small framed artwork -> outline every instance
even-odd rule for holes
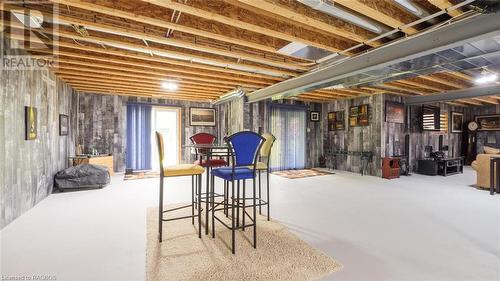
[[[69,131],[69,119],[68,115],[60,114],[59,117],[59,135],[62,136],[67,136]]]
[[[190,126],[215,126],[216,124],[216,110],[213,108],[208,108],[190,107],[189,110],[190,112],[189,116]]]
[[[367,104],[362,104],[364,105],[354,106],[350,107],[349,114],[349,126],[353,127],[358,126],[368,126],[369,124],[369,105]]]
[[[475,116],[475,120],[479,125],[479,131],[500,131],[500,114],[496,114],[492,115],[485,115]]]
[[[37,108],[28,106],[25,106],[25,140],[33,140],[37,138]]]
[[[334,112],[329,112],[328,115],[328,131],[332,131],[343,130],[345,129],[344,120],[344,112],[342,111],[338,111]]]
[[[452,110],[451,115],[451,133],[462,133],[463,131],[463,122],[464,114],[460,112],[453,112]]]
[[[328,131],[335,131],[336,129],[336,124],[335,126],[336,120],[336,112],[328,112],[327,118],[328,126]]]
[[[405,113],[405,109],[403,104],[398,102],[386,101],[385,110],[385,121],[391,123],[395,123],[404,124]]]
[[[363,104],[365,105],[360,105],[358,111],[358,125],[361,126],[368,126],[369,124],[369,105],[367,104]]]
[[[310,121],[313,122],[319,122],[320,120],[320,112],[318,111],[310,111]]]
[[[337,111],[336,114],[336,130],[344,130],[345,128],[344,112],[342,111]]]
[[[353,127],[358,125],[358,107],[356,106],[352,106],[354,107],[350,107],[349,112],[349,126]]]

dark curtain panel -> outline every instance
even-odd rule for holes
[[[276,137],[276,141],[273,146],[273,150],[271,158],[271,170],[303,169],[305,167],[306,147],[306,116],[307,111],[304,107],[281,106],[272,106],[271,111],[269,128],[271,133]]]
[[[127,169],[140,170],[151,170],[151,117],[152,107],[151,105],[137,104],[127,104],[127,142],[126,165]]]

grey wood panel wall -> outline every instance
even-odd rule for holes
[[[52,192],[53,177],[56,172],[67,167],[69,154],[74,153],[74,131],[70,130],[70,136],[59,136],[59,114],[71,115],[73,90],[47,70],[2,70],[0,78],[0,216],[0,228],[4,227],[46,197]],[[37,128],[38,137],[34,140],[25,141],[25,106],[32,106],[37,108],[38,116]],[[22,54],[9,49],[8,41],[2,51],[2,56],[6,54]]]
[[[374,158],[368,166],[368,174],[377,176],[381,176],[381,161],[382,149],[381,144],[382,136],[383,108],[384,100],[383,95],[373,95],[373,96],[342,100],[323,104],[323,110],[322,121],[324,150],[372,151]],[[370,104],[369,114],[370,122],[368,126],[364,126],[352,127],[348,126],[349,107],[354,106],[361,105],[364,104]],[[361,171],[361,160],[359,156],[338,156],[334,158],[328,157],[327,162],[330,166],[332,160],[336,169],[349,171],[357,173]],[[333,131],[329,132],[327,126],[327,113],[334,111],[343,111],[345,120],[345,130],[341,131]]]
[[[500,148],[500,131],[477,131],[477,153],[484,153],[484,146],[488,146],[498,148]],[[500,105],[491,105],[489,106],[472,106],[467,108],[466,113],[466,121],[472,121],[476,115],[481,115],[500,114]]]
[[[181,109],[181,146],[190,143],[189,137],[199,132],[205,132],[217,135],[217,128],[208,126],[189,126],[189,107],[212,107],[210,103],[205,103],[171,100],[156,98],[146,98],[104,95],[93,93],[79,93],[79,116],[78,143],[83,144],[86,151],[92,148],[96,148],[101,153],[111,153],[114,157],[114,166],[116,172],[123,172],[126,167],[126,150],[127,144],[126,137],[127,133],[126,106],[128,102],[146,103],[158,106],[164,106],[175,107]],[[190,163],[194,161],[194,157],[187,148],[181,148],[181,162]]]
[[[240,129],[241,126],[234,126],[233,121],[243,122],[243,130],[250,130],[259,133],[269,132],[270,107],[273,103],[282,104],[288,104],[307,105],[308,111],[313,110],[322,111],[322,107],[320,103],[313,103],[290,100],[272,101],[267,100],[254,103],[244,103],[242,98],[237,100],[222,104],[217,107],[220,114],[220,124],[219,137],[222,138],[230,132],[234,133],[236,129]],[[307,139],[306,158],[306,163],[307,167],[318,167],[319,157],[323,154],[322,129],[321,122],[308,122],[307,123],[308,128],[306,134]],[[234,103],[244,105],[242,106],[234,106]],[[309,116],[309,111],[307,115]]]

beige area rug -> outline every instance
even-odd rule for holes
[[[333,172],[323,171],[325,170],[307,169],[302,169],[298,170],[292,170],[278,171],[271,173],[285,178],[292,179],[296,179],[310,177],[326,175],[334,174]]]
[[[252,245],[252,227],[244,232],[237,230],[236,239],[236,255],[232,254],[230,249],[231,241],[231,232],[219,223],[216,224],[216,235],[215,239],[204,234],[204,228],[202,228],[202,239],[198,238],[196,224],[192,225],[190,219],[168,222],[164,224],[163,241],[160,245],[157,239],[158,223],[157,208],[149,208],[147,214],[147,243],[146,272],[148,281],[165,280],[202,280],[206,281],[267,280],[315,280],[341,269],[342,265],[309,245],[287,230],[285,226],[273,221],[268,222],[264,217],[259,217],[257,225],[258,237],[256,250]],[[177,213],[179,215],[189,215],[191,211],[187,208]]]
[[[132,180],[150,178],[159,178],[160,176],[159,172],[149,171],[134,171],[133,173],[127,174],[124,175],[124,180]]]

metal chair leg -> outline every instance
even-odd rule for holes
[[[198,235],[200,239],[201,237],[201,232],[202,234],[201,225],[201,202],[200,198],[197,199],[198,211]],[[202,196],[201,195],[201,193],[202,183],[201,185],[202,179],[201,181],[202,177],[201,174],[197,176],[198,180],[197,179],[198,197]]]
[[[236,199],[237,197],[236,212],[236,226],[239,227],[240,225],[240,211],[239,207],[240,199],[240,180],[238,180],[237,183],[237,194]]]
[[[256,203],[256,182],[254,177],[253,182],[253,228],[254,248],[256,248],[257,242],[257,222]]]
[[[269,184],[269,180],[270,176],[269,169],[268,169],[266,174],[267,178],[266,182],[267,186],[267,220],[270,221],[270,201]]]
[[[208,166],[207,165],[206,173],[207,171],[206,178],[206,194],[205,199],[206,203],[205,217],[205,224],[206,222],[205,229],[205,235],[208,235],[209,233],[209,205],[210,191],[209,186],[210,174],[210,170]]]
[[[214,208],[215,200],[213,196],[211,201],[212,219],[212,238],[215,238],[215,212]],[[215,194],[215,177],[213,174],[211,177],[211,190],[212,194]]]
[[[162,232],[163,214],[163,187],[164,183],[163,182],[164,179],[161,175],[160,179],[160,183],[159,198],[159,241],[161,244],[162,240]]]
[[[242,231],[245,231],[245,216],[246,218],[245,209],[246,191],[246,180],[243,180],[243,188],[242,195],[243,199],[242,214]]]
[[[235,196],[234,187],[235,189],[234,179],[232,182],[232,189],[231,198],[232,198],[231,202],[232,208],[231,207],[232,230],[232,253],[235,254],[235,199],[234,194]]]
[[[259,191],[258,195],[259,199],[259,215],[263,214],[262,213],[261,206],[261,198],[262,200],[261,193],[261,170],[258,170],[258,175],[259,187]]]
[[[192,209],[191,207],[192,213],[192,222],[193,226],[195,222],[194,216],[195,200],[195,176],[193,175],[191,176],[192,194],[192,202],[191,200]]]

